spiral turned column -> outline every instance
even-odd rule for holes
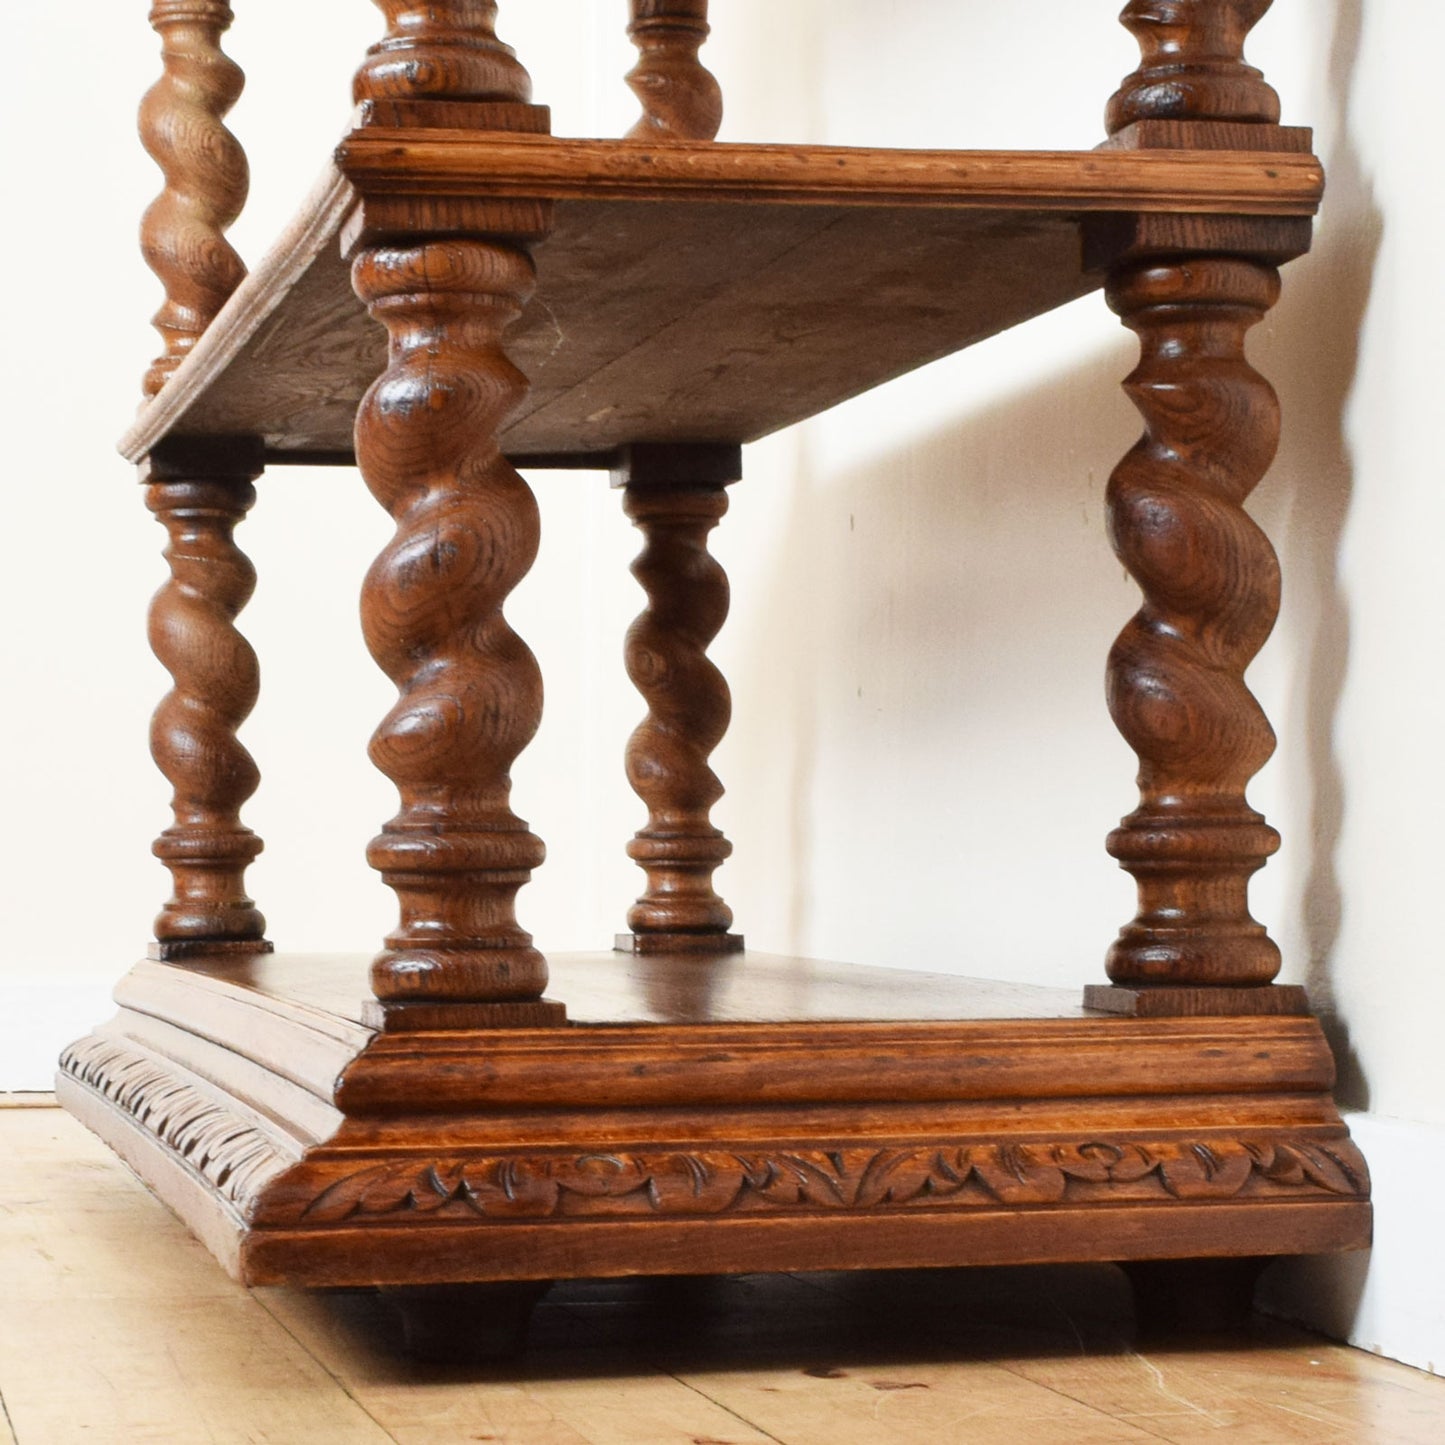
[[[1106,108],[1106,126],[1111,135],[1136,121],[1176,120],[1276,124],[1280,117],[1280,98],[1258,70],[1243,61],[1243,48],[1249,32],[1269,8],[1272,0],[1129,0],[1120,18],[1139,43],[1142,63],[1124,80]]]
[[[732,845],[710,821],[710,810],[725,791],[707,761],[726,731],[732,710],[727,681],[705,653],[726,619],[730,592],[724,570],[708,551],[708,535],[728,509],[722,482],[689,485],[634,481],[624,489],[624,509],[643,535],[644,545],[631,570],[647,594],[647,606],[626,634],[625,657],[629,676],[647,703],[648,714],[629,739],[625,758],[629,783],[650,811],[646,824],[628,845],[627,852],[645,871],[647,888],[628,913],[630,933],[618,935],[617,947],[636,952],[690,951],[729,952],[742,949],[742,938],[729,932],[733,913],[711,885],[714,872],[732,851]]]
[[[1108,662],[1108,701],[1115,723],[1139,756],[1140,805],[1108,838],[1108,849],[1138,881],[1140,910],[1109,951],[1106,970],[1115,984],[1248,987],[1270,983],[1279,968],[1279,950],[1247,910],[1247,880],[1278,847],[1278,835],[1246,801],[1245,786],[1274,751],[1274,733],[1242,675],[1273,627],[1279,604],[1279,568],[1272,546],[1241,505],[1263,475],[1276,450],[1280,414],[1273,389],[1244,359],[1245,334],[1278,298],[1275,268],[1236,256],[1146,261],[1112,276],[1109,303],[1140,339],[1141,361],[1124,386],[1145,419],[1145,434],[1113,474],[1107,496],[1110,533],[1117,554],[1144,592],[1144,605],[1117,640]]]
[[[713,140],[720,126],[724,107],[719,83],[699,60],[699,50],[709,33],[707,0],[631,0],[631,20],[627,31],[640,56],[625,80],[643,107],[643,114],[626,135],[631,140]]]
[[[153,650],[175,682],[153,716],[151,739],[154,760],[173,787],[174,822],[156,839],[153,850],[173,874],[174,892],[155,922],[158,955],[164,959],[223,950],[264,951],[264,919],[244,890],[244,871],[262,848],[261,840],[240,821],[240,809],[260,782],[255,762],[235,734],[256,703],[259,679],[255,653],[233,624],[255,588],[255,570],[234,542],[234,531],[256,496],[249,476],[175,479],[154,464],[145,469],[147,505],[167,529],[170,579],[157,594],[150,610],[149,635]]]
[[[402,807],[369,847],[368,858],[398,895],[402,918],[373,967],[373,989],[381,1001],[537,1001],[547,981],[545,962],[515,917],[515,894],[543,858],[543,845],[511,811],[509,767],[539,725],[543,689],[536,659],[503,618],[503,603],[534,560],[540,531],[535,499],[498,449],[497,431],[526,391],[526,379],[508,360],[500,340],[532,291],[535,272],[524,249],[461,238],[367,249],[353,263],[354,289],[390,334],[390,365],[361,403],[356,426],[357,459],[368,486],[396,521],[396,535],[372,566],[363,590],[363,625],[369,649],[401,694],[372,739],[371,759],[398,787]]]
[[[225,0],[155,0],[149,22],[162,38],[164,74],[142,100],[139,119],[142,142],[165,176],[165,189],[144,214],[141,233],[144,258],[165,287],[166,300],[152,320],[165,345],[143,380],[146,397],[155,395],[242,280],[246,269],[223,234],[243,208],[250,180],[244,151],[221,122],[242,92],[243,72],[220,50],[220,38],[234,17]]]

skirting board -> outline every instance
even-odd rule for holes
[[[1356,1346],[1435,1374],[1445,1375],[1445,1246],[1439,1202],[1445,1195],[1445,1126],[1360,1112],[1345,1115],[1350,1134],[1370,1163],[1375,1211],[1374,1248],[1347,1256],[1317,1256],[1279,1260],[1263,1276],[1259,1304],[1268,1312],[1301,1323]]]

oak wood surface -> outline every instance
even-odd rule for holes
[[[974,155],[971,169],[954,153],[823,151],[713,146],[737,180],[737,199],[676,199],[677,192],[708,197],[707,177],[687,171],[697,146],[568,142],[487,136],[489,172],[511,160],[525,192],[555,197],[567,175],[575,198],[557,203],[553,237],[537,249],[538,293],[508,337],[508,351],[533,382],[528,404],[503,427],[508,454],[605,455],[629,441],[751,440],[1096,287],[1079,265],[1078,216],[1096,206],[1151,210],[1157,200],[1184,211],[1279,207],[1307,215],[1319,200],[1319,165],[1308,156],[1188,157],[1151,152]],[[344,180],[328,172],[289,229],[198,344],[196,356],[122,439],[122,451],[135,460],[169,432],[259,435],[281,456],[350,455],[355,406],[384,364],[384,338],[356,302],[336,241],[356,198]],[[616,199],[595,200],[591,172],[606,169],[593,151],[607,144],[626,153],[610,184]],[[1013,173],[1034,181],[1034,195],[999,182]],[[856,304],[835,304],[846,287]]]
[[[628,133],[629,139],[712,140],[722,120],[722,94],[716,78],[702,65],[697,52],[709,33],[707,0],[630,0],[629,36],[638,50],[638,61],[625,79],[642,106],[644,112]]]
[[[626,916],[631,933],[617,936],[617,948],[644,951],[695,950],[733,952],[742,949],[742,938],[729,932],[734,914],[712,886],[713,872],[732,853],[732,845],[711,822],[710,811],[724,790],[707,761],[724,735],[732,710],[727,681],[705,653],[725,620],[730,599],[726,573],[708,551],[708,535],[727,511],[726,483],[740,476],[740,458],[734,448],[679,447],[659,449],[629,447],[612,479],[623,488],[624,509],[645,540],[631,570],[647,595],[646,607],[627,631],[624,648],[628,674],[647,704],[647,715],[627,741],[627,780],[648,808],[648,820],[628,845],[628,853],[645,871],[648,887]]]
[[[143,98],[138,124],[145,147],[165,175],[165,189],[146,211],[140,230],[144,257],[165,288],[165,301],[153,320],[165,347],[145,376],[143,390],[148,397],[159,391],[244,277],[246,268],[223,234],[243,208],[250,180],[244,151],[221,122],[242,91],[243,73],[220,49],[220,38],[234,18],[226,0],[153,0],[149,21],[162,39],[164,74]]]
[[[157,455],[142,467],[148,506],[167,530],[169,579],[152,601],[148,630],[153,651],[172,677],[174,685],[155,712],[151,727],[152,756],[173,788],[171,822],[152,847],[171,872],[175,891],[154,923],[161,956],[173,956],[197,946],[240,943],[249,948],[264,947],[265,919],[245,891],[244,871],[262,849],[262,842],[241,820],[240,809],[259,784],[259,770],[236,733],[253,708],[260,688],[256,654],[233,623],[255,588],[255,570],[234,541],[234,529],[253,504],[259,463],[241,454],[191,469],[174,467]]]
[[[179,1222],[93,1137],[53,1107],[0,1110],[0,1146],[12,1162],[0,1182],[0,1269],[12,1306],[0,1321],[0,1389],[16,1438],[28,1445],[72,1445],[109,1436],[176,1441],[317,1438],[349,1444],[453,1445],[486,1434],[528,1445],[691,1445],[697,1440],[824,1445],[965,1438],[980,1445],[1010,1445],[1024,1432],[1044,1445],[1147,1440],[1265,1439],[1315,1445],[1436,1445],[1445,1383],[1386,1360],[1261,1321],[1250,1332],[1150,1349],[1134,1339],[1128,1288],[1110,1267],[745,1276],[708,1280],[615,1280],[559,1284],[537,1310],[526,1355],[502,1367],[435,1368],[401,1360],[395,1318],[375,1294],[241,1288],[225,1277]]]

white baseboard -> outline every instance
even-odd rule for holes
[[[1260,1305],[1268,1312],[1288,1318],[1359,1347],[1436,1374],[1445,1374],[1445,1126],[1356,1112],[1345,1119],[1370,1168],[1375,1215],[1373,1249],[1358,1254],[1283,1260],[1270,1267],[1261,1281]]]

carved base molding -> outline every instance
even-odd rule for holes
[[[363,1023],[365,964],[333,960],[308,979],[301,958],[259,956],[183,966],[145,961],[119,987],[119,1018],[65,1052],[60,1097],[117,1149],[241,1279],[251,1283],[412,1284],[619,1274],[1315,1253],[1369,1242],[1368,1173],[1329,1098],[1329,1055],[1313,1019],[1140,1019],[1073,1016],[727,1021],[695,999],[696,1019],[630,1023],[609,1017],[523,1031],[375,1032]],[[595,971],[638,966],[621,955],[589,958]],[[1039,1066],[1044,1056],[1078,1059],[1072,1067]]]

